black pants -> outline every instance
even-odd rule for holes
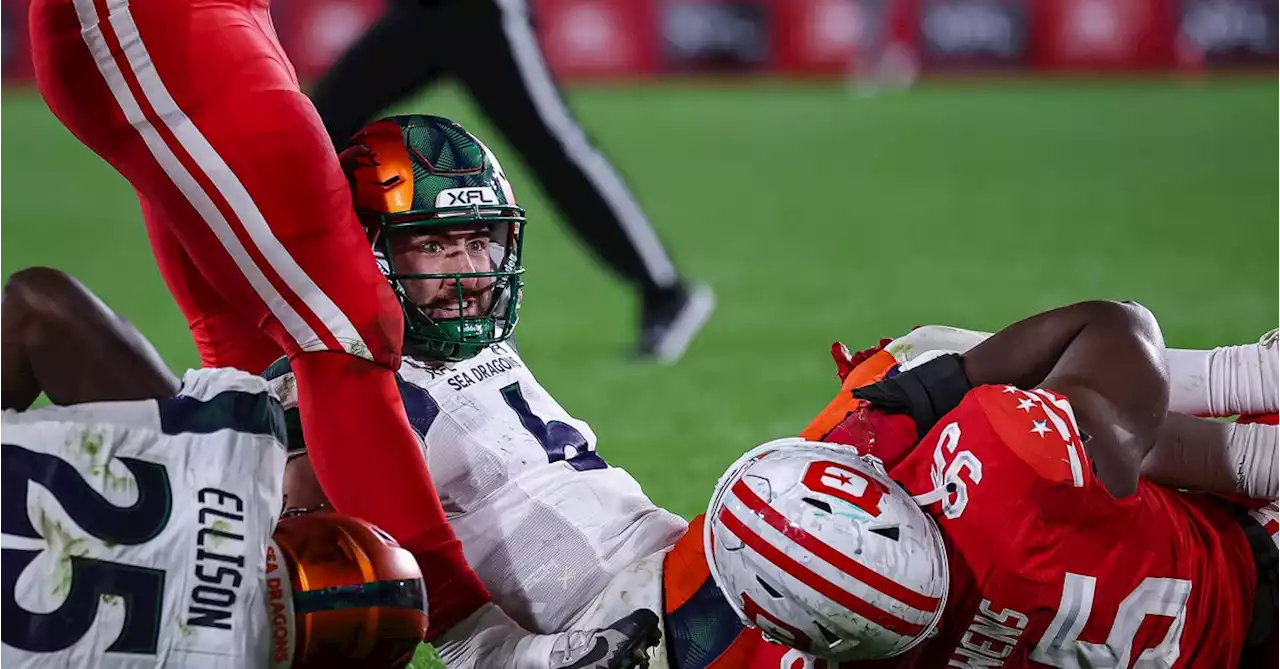
[[[337,147],[379,112],[446,76],[454,76],[469,92],[480,109],[524,159],[526,165],[580,239],[625,280],[637,287],[647,299],[659,298],[678,282],[677,272],[666,251],[631,192],[607,159],[596,149],[567,108],[544,61],[524,0],[391,0],[387,13],[344,55],[317,85],[311,97]]]
[[[1252,550],[1257,572],[1257,582],[1255,594],[1254,610],[1245,645],[1238,665],[1239,669],[1270,666],[1276,653],[1276,635],[1277,623],[1280,618],[1280,554],[1269,532],[1254,518],[1242,509],[1232,505],[1233,513],[1244,529]]]

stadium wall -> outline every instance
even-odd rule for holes
[[[816,78],[974,75],[1210,73],[1244,71],[1274,72],[1277,64],[1277,0],[531,0],[547,59],[555,72],[566,80],[632,80],[685,75],[812,77]],[[315,78],[379,14],[384,0],[273,0],[273,13],[278,33],[302,79]],[[27,83],[32,76],[26,29],[27,0],[1,0],[3,75],[5,83]]]

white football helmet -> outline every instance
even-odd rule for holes
[[[706,515],[704,541],[712,578],[745,625],[760,628],[771,640],[834,661],[882,659],[900,655],[933,634],[941,618],[950,584],[947,557],[940,530],[907,491],[890,479],[877,459],[860,455],[852,447],[788,438],[760,445],[735,462],[718,483]]]

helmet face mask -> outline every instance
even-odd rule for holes
[[[523,210],[515,205],[481,209],[475,207],[460,211],[443,210],[406,216],[385,216],[379,221],[373,250],[405,313],[405,348],[413,356],[453,362],[471,357],[485,347],[509,339],[518,320],[523,278],[522,252]],[[469,258],[464,252],[452,252],[454,241],[483,246]]]
[[[376,122],[359,131],[341,157],[353,190],[356,209],[380,266],[401,305],[405,318],[404,353],[427,360],[456,361],[470,358],[488,346],[510,338],[517,323],[523,288],[523,236],[526,212],[518,205],[498,161],[482,143],[451,120],[428,116],[402,116]]]

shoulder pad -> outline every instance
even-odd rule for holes
[[[1092,477],[1092,464],[1084,448],[1080,431],[1069,403],[1065,397],[1044,389],[1023,390],[1014,386],[982,386],[970,392],[964,403],[976,404],[986,416],[999,439],[1010,452],[1029,465],[1042,478],[1050,481],[1068,483],[1075,487],[1084,487]]]

